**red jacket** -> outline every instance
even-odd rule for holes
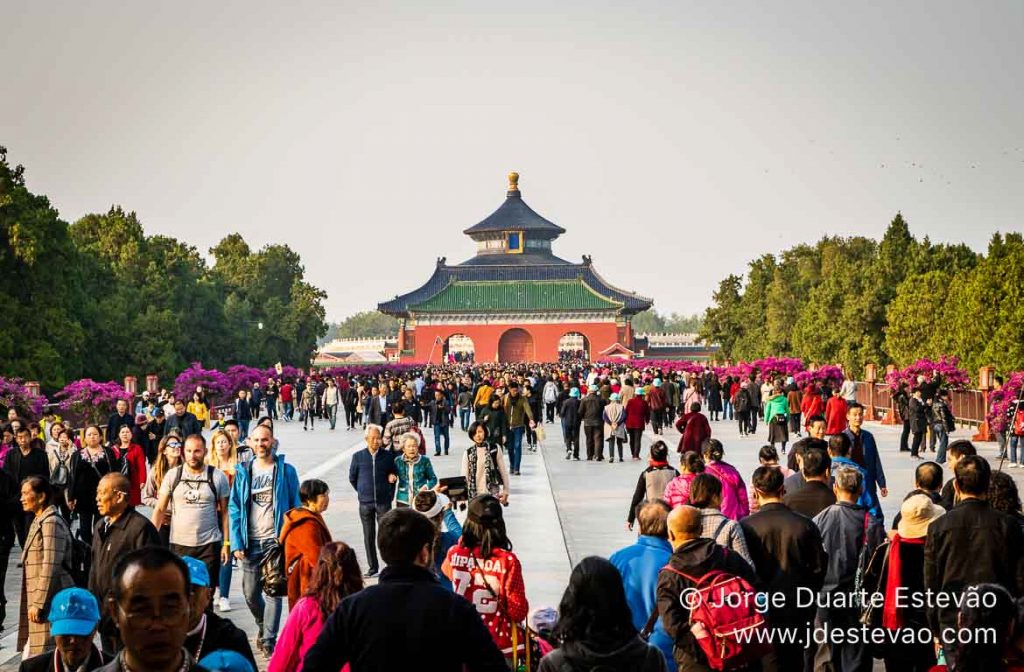
[[[834,435],[842,433],[846,429],[847,423],[847,403],[842,397],[834,396],[828,399],[825,410],[826,424],[826,435]]]
[[[479,550],[464,547],[460,538],[459,543],[451,548],[442,566],[442,571],[452,582],[453,591],[469,600],[476,608],[497,645],[507,656],[511,656],[512,647],[511,636],[511,625],[521,623],[527,616],[529,607],[525,591],[521,566],[517,557],[511,552],[500,549],[494,550],[490,558],[482,559]]]
[[[665,392],[659,387],[652,386],[647,395],[647,401],[652,411],[653,410],[662,410],[666,407],[667,403]]]
[[[124,452],[123,458],[129,466],[128,478],[131,485],[128,499],[131,506],[137,507],[142,505],[142,489],[144,488],[147,476],[147,461],[142,447],[134,443],[129,445],[128,450]],[[120,451],[120,447],[112,447],[116,453]]]
[[[634,396],[626,403],[625,410],[626,414],[625,427],[628,429],[643,429],[649,421],[650,417],[650,410],[646,401],[640,396]]]
[[[825,409],[819,392],[810,386],[804,393],[801,403],[801,412],[803,416],[803,422],[806,427],[811,416],[823,414]]]
[[[677,449],[679,453],[683,453],[692,451],[700,453],[703,442],[711,436],[711,427],[706,417],[699,412],[691,412],[682,416],[676,421],[675,426],[678,431],[682,432]]]

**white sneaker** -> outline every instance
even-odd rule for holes
[[[230,612],[232,608],[229,599],[226,597],[221,597],[217,602],[217,607],[220,612]]]

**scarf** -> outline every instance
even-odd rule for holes
[[[904,613],[897,608],[897,590],[902,584],[902,564],[900,550],[901,544],[916,545],[924,545],[926,538],[902,538],[897,532],[891,540],[888,554],[889,558],[889,569],[886,581],[882,619],[882,626],[888,629],[893,630],[902,628],[904,623]]]
[[[670,466],[667,461],[658,461],[653,459],[649,459],[649,468],[662,468]]]

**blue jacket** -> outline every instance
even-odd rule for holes
[[[609,561],[622,575],[627,601],[631,610],[634,627],[639,631],[645,627],[653,611],[657,608],[656,593],[660,570],[667,565],[672,554],[672,548],[667,540],[651,536],[640,535],[635,544],[619,550],[609,556]],[[663,652],[669,670],[673,672],[677,669],[673,653],[673,641],[665,631],[660,618],[658,618],[649,642]]]
[[[860,472],[865,485],[861,494],[856,504],[871,511],[873,517],[880,517],[881,513],[877,498],[874,494],[873,482],[870,491],[868,487],[868,475],[865,469],[849,458],[837,457],[831,458],[831,467],[833,475],[832,484],[834,484],[834,471],[840,467],[854,468]]]
[[[439,552],[435,554],[434,562],[435,564],[435,573],[440,583],[450,590],[453,590],[451,582],[444,574],[441,569],[442,565],[446,558],[449,549],[457,544],[462,534],[462,528],[453,511],[449,509],[444,512],[443,519],[446,530],[440,533],[438,542]]]
[[[864,504],[871,512],[873,516],[881,520],[883,516],[880,503],[876,489],[880,487],[886,487],[886,480],[880,456],[875,438],[871,432],[862,429],[860,432],[861,446],[863,450],[864,460],[862,472],[864,476],[864,491],[868,498]],[[852,445],[856,443],[854,434],[848,429],[844,431],[850,440]]]
[[[395,485],[388,482],[388,476],[392,474],[398,477],[398,470],[395,462],[396,452],[381,448],[372,456],[368,448],[354,453],[350,466],[349,479],[352,486],[357,492],[358,501],[360,505],[380,505],[389,507],[395,493]]]
[[[247,551],[248,545],[249,523],[248,519],[251,503],[251,462],[237,464],[234,480],[230,494],[228,508],[230,519],[230,551]],[[279,535],[282,526],[285,512],[300,505],[298,476],[294,467],[286,463],[283,454],[277,454],[275,460],[277,469],[274,494],[274,509],[275,535]]]
[[[425,486],[429,489],[434,487],[438,481],[429,458],[424,455],[420,455],[412,467],[413,473],[413,483],[409,484],[409,468],[401,452],[395,458],[395,462],[398,478],[397,500],[411,506],[415,493],[419,491],[421,486]]]

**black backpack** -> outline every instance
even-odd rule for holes
[[[745,412],[749,409],[750,401],[749,393],[744,389],[741,388],[736,394],[733,402],[734,404],[734,410],[737,412]]]

